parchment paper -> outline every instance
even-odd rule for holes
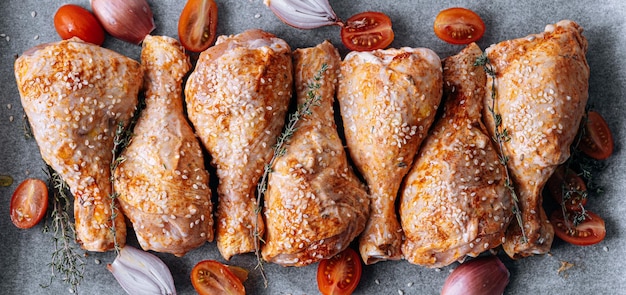
[[[564,19],[572,19],[581,25],[589,42],[588,61],[591,68],[590,89],[590,104],[604,116],[613,132],[616,146],[615,153],[606,163],[606,167],[596,176],[605,193],[591,196],[587,208],[601,215],[606,221],[607,238],[599,244],[586,247],[573,246],[556,239],[550,254],[513,261],[501,256],[511,275],[506,294],[626,294],[625,248],[624,237],[626,230],[626,190],[624,146],[626,142],[626,102],[626,3],[622,0],[576,1],[532,1],[528,0],[492,1],[389,1],[382,0],[351,1],[330,0],[339,18],[345,19],[359,12],[371,10],[385,12],[391,17],[396,35],[392,47],[427,47],[436,51],[442,58],[456,53],[463,47],[445,44],[435,36],[432,29],[434,18],[441,9],[457,6],[470,8],[482,17],[487,27],[487,33],[478,43],[482,49],[494,43],[543,31],[545,25]],[[35,141],[24,137],[22,108],[13,72],[15,57],[31,47],[42,43],[60,40],[53,27],[53,15],[60,5],[71,2],[90,8],[88,0],[1,0],[0,8],[0,173],[14,177],[14,184],[0,189],[0,294],[68,294],[68,286],[56,278],[47,289],[40,286],[49,282],[51,271],[48,265],[52,251],[52,236],[42,232],[42,224],[28,230],[17,229],[9,219],[9,206],[12,193],[22,180],[29,177],[45,179],[44,166]],[[250,28],[262,28],[286,40],[293,48],[313,46],[328,38],[345,56],[346,50],[341,44],[338,27],[327,27],[306,31],[293,28],[281,23],[260,0],[217,0],[219,11],[218,34],[235,34]],[[409,264],[405,260],[365,266],[356,294],[438,294],[446,277],[458,264],[440,269],[429,269]],[[286,268],[276,265],[264,264],[270,283],[265,289],[259,272],[255,270],[256,260],[253,254],[235,256],[229,263],[251,270],[249,279],[244,284],[249,294],[319,294],[315,278],[317,265],[300,268]],[[79,294],[125,294],[105,265],[112,262],[116,255],[110,253],[88,253],[84,258],[86,269]],[[195,294],[188,275],[194,264],[205,259],[222,260],[213,241],[179,258],[166,254],[158,254],[171,269],[179,294]],[[157,27],[153,35],[163,34],[177,38],[178,18],[185,1],[149,0]],[[135,59],[139,59],[140,47],[109,37],[103,45]],[[558,274],[561,261],[573,263],[573,267]],[[129,244],[137,245],[133,235],[129,233]]]

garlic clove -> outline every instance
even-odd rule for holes
[[[91,4],[93,12],[104,28],[108,33],[117,38],[125,41],[137,44],[141,43],[146,36],[155,29],[153,14],[146,0],[91,0]]]
[[[341,23],[327,0],[264,0],[264,4],[270,8],[274,14],[280,18],[285,23],[291,26],[302,29],[311,29],[323,26],[332,25],[341,25]]]
[[[509,282],[509,278],[510,274],[508,270],[500,260],[495,256],[481,257],[463,263],[452,272],[445,281],[441,294],[444,295],[454,295],[458,294],[469,295],[483,295],[503,294],[504,290]]]
[[[153,294],[171,295],[176,293],[174,282],[170,271],[166,265],[156,256],[150,253],[128,246],[124,246],[112,264],[107,265],[107,269],[112,273],[121,286],[127,293],[132,295]]]

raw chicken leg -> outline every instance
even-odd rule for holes
[[[401,258],[402,231],[395,213],[395,201],[402,179],[410,168],[417,150],[432,123],[441,99],[442,89],[442,71],[440,59],[434,52],[428,49],[397,48],[370,52],[353,52],[348,54],[342,64],[338,96],[348,149],[356,166],[365,178],[371,195],[370,218],[360,240],[360,254],[367,265],[383,260],[391,259],[396,260]]]
[[[430,267],[441,267],[462,259],[467,255],[475,257],[482,252],[500,245],[512,215],[512,205],[511,197],[504,183],[503,168],[500,163],[497,150],[493,146],[491,139],[481,121],[482,100],[485,94],[486,75],[482,67],[474,66],[475,61],[482,53],[476,44],[472,43],[458,55],[444,59],[444,97],[446,97],[444,113],[424,142],[413,167],[406,178],[400,201],[400,214],[402,226],[406,237],[402,249],[405,259],[412,263]]]
[[[273,153],[272,149],[282,129],[291,96],[293,75],[291,51],[287,43],[271,34],[258,30],[250,30],[237,35],[218,38],[217,44],[201,54],[195,71],[190,75],[185,91],[189,117],[204,145],[212,155],[212,164],[216,167],[219,180],[218,191],[217,228],[217,245],[223,257],[227,259],[236,254],[258,250],[257,238],[262,236],[264,229],[255,194],[258,181]]]
[[[148,35],[144,40],[141,57],[144,70],[144,88],[146,92],[146,107],[142,112],[133,131],[133,139],[122,155],[125,160],[116,168],[114,186],[119,195],[122,210],[132,223],[142,249],[171,253],[180,256],[208,241],[213,241],[213,228],[211,192],[208,186],[209,176],[205,168],[201,147],[183,113],[182,94],[182,86],[183,78],[191,67],[189,60],[180,44],[174,39],[167,37],[153,37]]]
[[[516,222],[512,222],[507,234],[503,247],[510,257],[519,257],[547,253],[551,247],[554,231],[542,207],[542,197],[541,192],[545,183],[558,165],[564,163],[570,155],[570,146],[576,135],[588,97],[589,68],[585,56],[587,48],[587,41],[581,34],[583,28],[571,21],[565,20],[552,25],[548,25],[543,33],[504,42],[493,45],[485,51],[497,75],[495,82],[495,112],[502,116],[502,127],[508,131],[511,139],[504,143],[504,153],[509,159],[508,164],[518,195],[524,229],[527,241],[523,240],[521,231]],[[484,113],[492,104],[490,86],[484,100]],[[494,129],[493,116],[484,115],[485,122],[490,132]],[[491,85],[493,79],[489,77],[486,85]]]
[[[125,243],[126,229],[123,215],[111,210],[111,194],[110,167],[115,134],[119,124],[124,125],[128,123],[137,105],[137,97],[143,77],[139,63],[110,50],[76,39],[72,39],[53,43],[40,45],[24,53],[15,63],[15,74],[23,105],[44,160],[49,165],[66,181],[74,197],[74,211],[77,239],[84,249],[91,251],[105,251],[114,248],[111,217],[112,213],[116,214],[115,223],[117,242],[121,246]]]
[[[340,63],[340,57],[334,46],[327,41],[313,48],[301,49],[294,51],[295,79],[299,106],[316,96],[320,100],[311,105],[310,114],[302,116],[296,125],[296,130],[287,144],[285,154],[277,158],[272,168],[265,198],[266,238],[262,253],[265,260],[287,266],[304,266],[333,256],[349,246],[350,242],[364,229],[369,211],[369,201],[365,187],[357,178],[348,165],[347,157],[335,125],[333,111],[333,103]],[[321,75],[319,81],[315,81],[314,76],[321,71],[323,64],[328,67]],[[317,82],[320,86],[318,90],[312,88]]]

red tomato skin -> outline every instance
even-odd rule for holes
[[[101,46],[105,38],[104,30],[99,22],[93,14],[85,8],[72,4],[68,4],[60,7],[57,11],[54,17],[54,25],[57,32],[61,38],[65,40],[73,37],[77,37],[84,41]]]
[[[354,15],[347,20],[341,30],[341,38],[342,42],[349,50],[356,51],[369,51],[386,48],[393,42],[395,34],[393,32],[391,20],[388,16],[380,12],[373,12],[369,11]]]
[[[40,222],[45,215],[48,205],[48,189],[46,184],[42,181],[38,179],[29,178],[20,183],[12,195],[10,206],[10,217],[15,226],[21,229],[26,229],[31,228]]]
[[[224,294],[233,295],[242,295],[246,293],[244,286],[238,277],[234,275],[226,265],[214,260],[203,260],[195,265],[191,273],[191,279],[194,289],[201,295],[220,295]],[[206,276],[212,279],[212,280],[203,281]]]
[[[347,295],[352,294],[358,285],[362,274],[362,265],[360,256],[351,248],[347,248],[331,258],[320,261],[317,270],[317,281],[319,291],[324,295]]]
[[[588,156],[597,160],[604,160],[610,157],[613,153],[614,145],[613,137],[608,125],[602,116],[597,111],[589,111],[587,115],[587,119],[583,136],[579,145],[579,149]]]
[[[585,246],[597,244],[605,238],[606,234],[605,222],[600,216],[588,210],[586,211],[587,217],[586,219],[575,227],[573,225],[570,220],[570,224],[576,236],[574,236],[568,233],[567,227],[564,222],[563,212],[557,209],[550,215],[550,221],[554,227],[555,235],[567,242],[574,245]]]
[[[458,45],[463,45],[478,41],[484,34],[486,27],[481,17],[473,11],[462,7],[453,7],[440,11],[434,22],[434,32],[439,38],[448,43]]]
[[[202,52],[211,46],[215,41],[217,36],[218,10],[217,3],[213,0],[188,0],[181,13],[178,25],[178,33],[181,44],[188,50],[194,52]]]
[[[571,188],[572,190],[579,191],[586,191],[587,189],[584,180],[571,169],[567,169],[567,172],[563,167],[559,167],[548,180],[546,184],[549,193],[556,202],[560,205],[563,200],[563,185],[567,189]],[[572,211],[580,211],[582,210],[581,206],[585,206],[587,202],[588,198],[578,193],[573,193],[569,200],[564,204],[567,210]]]

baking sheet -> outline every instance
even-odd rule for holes
[[[513,261],[501,256],[512,275],[505,294],[626,294],[626,247],[623,242],[626,231],[626,190],[624,146],[626,139],[625,129],[626,89],[626,5],[623,0],[591,1],[534,1],[522,0],[500,1],[390,1],[383,0],[348,1],[330,0],[339,18],[345,19],[359,12],[370,10],[385,12],[392,18],[396,37],[391,47],[430,47],[443,58],[459,51],[461,47],[447,44],[437,39],[432,30],[433,19],[441,9],[457,6],[467,7],[481,15],[487,27],[487,33],[478,43],[482,49],[493,43],[543,31],[545,25],[564,19],[576,20],[585,30],[584,34],[589,41],[588,60],[591,69],[590,86],[590,104],[604,116],[614,134],[616,150],[604,169],[596,175],[605,192],[601,195],[592,195],[587,208],[602,216],[606,220],[607,238],[599,244],[586,247],[574,246],[555,240],[550,254]],[[0,187],[0,232],[1,236],[0,275],[0,294],[68,294],[68,286],[55,279],[47,289],[40,286],[49,282],[51,271],[47,264],[50,260],[52,249],[51,234],[43,233],[41,224],[30,230],[20,230],[13,226],[9,217],[9,205],[12,192],[23,179],[30,177],[45,179],[44,166],[35,141],[24,137],[23,113],[13,73],[15,57],[36,44],[60,40],[53,27],[53,15],[57,8],[68,1],[52,0],[1,0],[0,8],[0,173],[15,178],[11,187]],[[292,28],[282,23],[263,5],[262,0],[217,0],[219,11],[218,34],[234,34],[250,28],[262,28],[286,40],[293,48],[313,46],[327,38],[345,54],[347,50],[341,45],[338,26],[305,31]],[[440,269],[429,269],[409,264],[405,260],[365,266],[360,284],[354,294],[438,294],[445,279],[456,264]],[[318,294],[315,281],[316,265],[300,268],[288,268],[266,264],[269,285],[265,289],[259,272],[255,270],[256,260],[253,254],[235,256],[229,263],[251,269],[250,278],[244,284],[249,294]],[[121,294],[125,293],[105,267],[115,258],[113,253],[89,253],[85,258],[86,270],[78,292],[85,294]],[[179,258],[166,254],[158,254],[171,269],[179,294],[195,294],[189,279],[190,268],[201,259],[222,260],[213,241]],[[157,27],[153,35],[161,34],[176,37],[178,17],[185,1],[149,0]],[[103,45],[135,59],[139,59],[140,47],[108,37]],[[574,266],[565,272],[557,273],[562,261],[572,262]],[[72,0],[68,2],[90,7],[88,0]],[[128,243],[138,245],[130,234]]]

